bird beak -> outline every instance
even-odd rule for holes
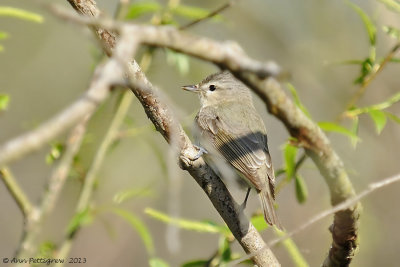
[[[187,86],[182,86],[182,89],[187,91],[194,92],[198,92],[199,90],[197,85],[185,85]]]

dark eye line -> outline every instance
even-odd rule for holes
[[[216,86],[214,85],[210,85],[209,88],[210,91],[214,91],[216,88]]]

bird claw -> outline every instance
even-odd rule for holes
[[[186,165],[190,165],[191,162],[195,161],[200,158],[203,154],[207,154],[209,152],[203,148],[199,146],[195,145],[192,146],[197,150],[197,152],[194,156],[192,153],[189,153],[187,152],[182,155],[181,158],[184,162]]]
[[[203,154],[207,154],[208,153],[207,150],[199,146],[195,145],[193,145],[197,150],[197,154],[191,159],[189,160],[194,161],[200,158]]]

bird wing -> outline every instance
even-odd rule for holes
[[[217,150],[229,163],[246,177],[253,185],[259,191],[265,188],[266,183],[265,174],[260,174],[259,170],[263,169],[267,172],[269,183],[273,189],[274,181],[274,176],[271,162],[271,158],[268,151],[266,132],[264,125],[261,119],[258,115],[254,116],[255,113],[246,114],[247,110],[239,107],[240,105],[232,110],[224,110],[220,108],[217,112],[211,112],[211,114],[219,114],[211,116],[208,113],[207,116],[198,116],[197,120],[201,129],[212,133],[212,144]],[[230,116],[226,116],[229,114],[235,114],[236,116]]]

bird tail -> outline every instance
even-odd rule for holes
[[[265,219],[267,223],[271,225],[276,225],[280,230],[284,230],[276,214],[273,203],[273,197],[271,192],[269,188],[265,188],[258,193],[260,198],[263,210],[264,216]]]

